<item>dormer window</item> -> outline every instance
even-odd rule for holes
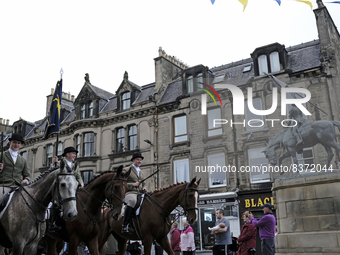
[[[187,79],[187,89],[188,93],[192,93],[194,91],[193,82],[193,76],[189,76]]]
[[[222,82],[224,79],[224,74],[220,74],[220,75],[215,76],[213,83],[215,84],[216,83]]]
[[[270,61],[271,73],[280,71],[280,68],[279,55],[277,51],[270,53]]]
[[[93,102],[90,102],[88,105],[88,116],[89,118],[93,117]]]
[[[131,102],[130,98],[131,100],[131,94],[130,92],[126,92],[122,94],[121,97],[121,110],[125,110],[130,109]]]
[[[258,76],[265,75],[265,73],[273,73],[278,72],[281,70],[285,70],[286,68],[287,57],[288,55],[286,49],[285,51],[285,46],[278,43],[274,43],[274,44],[269,45],[255,49],[253,53],[251,53],[251,58],[252,56],[254,67],[254,72],[255,76]]]
[[[197,88],[203,88],[203,75],[202,73],[198,73],[198,74],[194,76],[192,75],[188,76],[186,81],[187,87],[187,92],[190,93],[200,90]]]
[[[203,83],[202,85],[203,81],[203,75],[204,74],[200,73],[196,76],[196,87],[201,88],[203,88]]]
[[[80,114],[80,119],[85,119],[85,104],[83,104],[81,105]]]

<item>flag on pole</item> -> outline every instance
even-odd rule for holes
[[[61,102],[62,100],[62,79],[60,79],[57,83],[52,100],[49,114],[45,128],[45,132],[43,136],[43,139],[47,139],[50,134],[55,133],[59,133],[60,123]]]

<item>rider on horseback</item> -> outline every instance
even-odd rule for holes
[[[125,210],[121,233],[126,233],[130,232],[128,225],[133,214],[137,199],[137,194],[143,191],[145,192],[147,191],[145,187],[145,182],[140,182],[143,180],[144,176],[143,172],[140,168],[142,161],[144,158],[141,153],[137,152],[136,151],[131,159],[132,163],[132,165],[123,169],[124,173],[130,169],[131,169],[131,173],[128,178],[127,181],[128,189],[125,196],[125,201],[127,204]]]
[[[300,127],[304,125],[302,124],[307,121],[304,114],[302,112],[296,105],[292,105],[290,111],[289,109],[289,114],[288,118],[290,119],[294,119],[297,123],[297,125],[293,127],[292,132],[295,137],[297,141],[296,147],[296,151],[300,154],[302,153],[303,145],[304,145],[301,133],[300,132]]]

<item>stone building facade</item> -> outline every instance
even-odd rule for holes
[[[254,114],[248,107],[248,100],[256,110],[266,110],[271,108],[274,102],[275,90],[279,81],[293,88],[303,88],[311,92],[310,104],[304,105],[311,115],[307,117],[309,121],[326,120],[340,120],[340,40],[340,36],[327,10],[322,4],[314,11],[320,39],[287,48],[278,42],[257,48],[250,54],[250,58],[213,68],[202,65],[188,67],[159,48],[159,56],[155,59],[155,82],[141,86],[130,81],[126,71],[118,89],[113,93],[101,89],[91,84],[89,74],[85,75],[85,82],[81,91],[75,98],[68,94],[63,94],[62,109],[62,120],[58,145],[55,134],[46,140],[41,140],[47,118],[31,123],[21,119],[13,124],[13,131],[19,125],[27,142],[21,152],[26,155],[33,177],[48,168],[52,157],[57,152],[60,156],[64,147],[73,146],[77,148],[81,171],[85,182],[95,174],[124,165],[130,164],[130,159],[133,153],[139,151],[144,155],[143,165],[147,175],[160,168],[160,172],[147,185],[148,191],[174,183],[189,180],[195,176],[201,178],[199,220],[194,227],[197,250],[209,251],[213,244],[207,227],[214,224],[215,208],[224,208],[234,236],[238,236],[240,229],[240,214],[245,210],[251,210],[256,216],[261,217],[260,205],[267,202],[276,203],[271,191],[273,182],[279,178],[292,176],[294,172],[249,172],[249,166],[257,167],[268,166],[268,160],[263,152],[272,138],[281,131],[288,116],[281,113],[282,104],[279,91],[277,108],[273,113],[263,116]],[[321,165],[327,160],[327,154],[322,144],[309,148],[305,148],[298,156],[299,163]],[[236,96],[219,84],[228,84],[237,87],[245,97]],[[335,157],[331,164],[333,168],[339,168],[333,161],[339,159],[339,152],[334,151]],[[283,160],[284,167],[292,164],[291,156]],[[285,152],[280,147],[276,152],[279,157]],[[49,109],[51,94],[47,99],[46,109]],[[243,107],[243,114],[232,114]],[[216,95],[210,87],[216,88]],[[340,141],[338,131],[336,140]],[[271,78],[265,74],[271,75],[276,78]]]

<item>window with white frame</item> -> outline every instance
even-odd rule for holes
[[[123,152],[123,151],[125,147],[125,129],[123,128],[119,128],[118,130],[117,128],[116,135],[116,152]]]
[[[133,125],[128,128],[128,138],[129,146],[128,144],[129,150],[135,150],[137,147],[137,126],[135,125]]]
[[[80,119],[85,119],[85,104],[82,104],[81,106],[80,115]]]
[[[196,87],[201,88],[203,88],[203,83],[202,85],[203,81],[203,75],[204,74],[200,73],[196,76]]]
[[[174,143],[178,143],[187,141],[188,139],[187,130],[187,126],[186,115],[184,115],[180,116],[174,117],[173,126],[174,139]]]
[[[264,147],[260,148],[248,149],[248,154],[250,173],[250,177],[251,183],[269,182],[270,180],[270,175],[268,169],[268,160],[263,152],[263,151],[267,148]]]
[[[268,66],[267,57],[266,55],[262,55],[258,57],[259,74],[260,75],[265,75],[263,74],[268,73]]]
[[[178,183],[187,181],[188,182],[190,181],[189,170],[189,159],[179,159],[181,160],[176,160],[173,162],[174,168],[174,183]]]
[[[83,156],[86,157],[92,156],[94,153],[94,133],[86,133],[84,134],[83,149]]]
[[[215,123],[214,125],[214,120],[217,119],[221,119],[221,108],[214,108],[212,109],[208,109],[207,119],[208,131],[208,137],[217,136],[222,134],[222,125],[219,123]]]
[[[121,99],[121,110],[125,110],[130,109],[131,99],[131,94],[130,92],[126,92],[122,94]]]
[[[315,166],[314,158],[313,147],[309,147],[307,148],[303,148],[303,150],[302,154],[297,154],[297,158],[299,167],[302,166],[302,169],[300,167],[300,173],[306,173],[311,172],[308,170],[314,169],[316,173],[317,169],[318,171],[316,164]],[[294,164],[293,159],[292,157],[292,164]],[[301,169],[305,170],[306,171],[301,171],[303,170]]]
[[[58,145],[57,155],[60,156],[61,156],[63,152],[61,151],[63,150],[62,146],[62,142],[59,142]]]
[[[27,151],[25,151],[21,153],[21,156],[25,159],[27,160]]]
[[[190,93],[194,92],[194,88],[193,84],[194,86],[193,80],[193,76],[189,76],[187,79],[187,92]]]
[[[49,144],[48,146],[47,144],[46,151],[46,167],[50,167],[52,163],[53,153],[53,145]]]
[[[270,57],[270,60],[271,72],[276,72],[280,71],[280,69],[279,54],[277,51],[273,52],[272,52],[269,57]]]
[[[245,126],[246,124],[246,130],[249,131],[255,130],[263,127],[264,124],[262,115],[257,115],[251,112],[250,111],[248,105],[248,100],[245,100],[246,117],[246,121]],[[261,98],[252,98],[252,103],[254,108],[258,110],[262,110],[262,102]]]
[[[226,176],[225,153],[219,153],[217,154],[212,154],[208,155],[208,166],[207,166],[209,170],[209,186],[212,187],[216,187],[225,186],[227,181]]]
[[[94,117],[93,116],[93,102],[90,102],[88,105],[88,118]]]

